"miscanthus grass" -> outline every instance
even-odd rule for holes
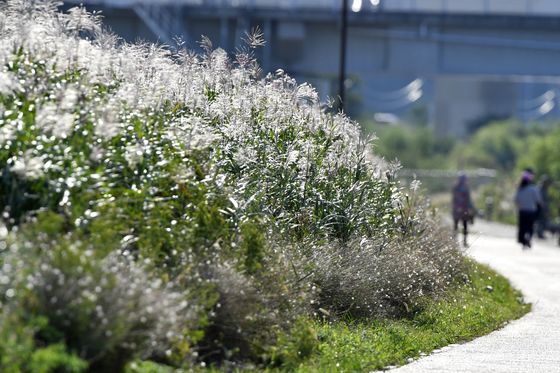
[[[246,47],[233,57],[203,39],[204,54],[152,44],[127,44],[102,28],[101,17],[78,7],[61,14],[55,1],[11,0],[0,2],[0,336],[0,367],[2,371],[32,371],[38,365],[74,371],[121,371],[132,362],[155,361],[177,370],[211,365],[230,370],[246,366],[281,366],[294,359],[304,359],[314,351],[318,342],[310,320],[317,317],[365,319],[406,317],[422,309],[426,299],[438,299],[450,288],[465,281],[463,259],[449,232],[438,224],[437,217],[415,188],[407,191],[396,182],[397,165],[388,164],[372,153],[371,140],[361,136],[359,126],[341,113],[333,114],[309,84],[299,84],[281,70],[263,77],[252,51],[263,43],[258,31],[248,35]]]

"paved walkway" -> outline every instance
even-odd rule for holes
[[[534,240],[532,250],[523,251],[515,241],[515,231],[509,227],[479,223],[473,227],[479,232],[473,235],[468,253],[481,262],[486,263],[510,279],[513,285],[522,291],[527,301],[533,303],[532,312],[520,319],[512,322],[502,329],[468,343],[448,347],[403,367],[391,371],[391,373],[480,372],[526,373],[543,372],[560,372],[560,249],[553,239],[546,241]]]

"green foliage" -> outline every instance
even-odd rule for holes
[[[271,360],[274,365],[279,367],[283,370],[292,371],[296,368],[303,362],[318,352],[319,340],[317,335],[315,322],[301,316],[294,324],[289,332],[282,332],[278,339],[277,345],[271,348]]]
[[[150,361],[134,361],[129,363],[125,369],[123,373],[177,373],[182,371],[176,370],[169,366]]]
[[[453,156],[460,168],[468,167],[496,169],[502,171],[510,171],[515,167],[517,160],[527,146],[527,137],[533,132],[519,123],[511,121],[491,123],[480,129],[469,139],[467,143],[459,146],[454,152]]]
[[[519,159],[518,165],[517,169],[522,169],[526,167],[532,167],[537,175],[547,174],[555,180],[560,180],[560,164],[559,159],[560,151],[558,145],[558,141],[560,138],[560,129],[556,129],[545,136],[533,137],[529,143],[526,150]]]
[[[450,166],[448,157],[452,150],[455,144],[452,138],[439,138],[434,135],[432,130],[428,128],[402,125],[396,126],[366,125],[367,130],[374,132],[379,139],[375,145],[375,150],[382,156],[389,160],[398,160],[404,168],[411,169],[434,168],[446,168]]]
[[[0,316],[0,371],[8,373],[17,373],[24,371],[32,355],[35,346],[33,338],[35,330],[32,323],[24,323],[20,316],[14,312],[10,312],[4,307]]]
[[[63,343],[55,344],[39,348],[35,344],[34,336],[40,329],[44,329],[47,325],[49,321],[42,317],[33,318],[24,322],[19,314],[10,310],[4,309],[3,313],[0,317],[0,371],[10,373],[28,372],[47,373],[53,372],[70,373],[76,373],[85,372],[88,367],[88,363],[81,359],[73,353],[69,353]]]
[[[244,255],[243,268],[248,274],[253,274],[263,268],[263,260],[266,253],[266,238],[261,229],[263,228],[254,223],[245,223],[240,226],[241,241],[238,250]]]
[[[30,371],[38,373],[78,373],[85,372],[88,367],[88,363],[74,354],[69,354],[66,350],[65,344],[56,344],[54,345],[50,345],[44,348],[38,349],[32,355],[30,363]]]

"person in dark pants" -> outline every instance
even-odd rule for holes
[[[463,228],[463,244],[466,248],[468,245],[467,239],[468,231],[468,223],[473,219],[474,207],[470,195],[470,190],[467,181],[467,175],[460,173],[452,191],[452,212],[454,224],[454,232],[457,233],[459,224],[461,221]]]
[[[531,247],[531,241],[533,234],[533,229],[537,216],[539,208],[542,204],[542,200],[539,189],[533,183],[534,174],[526,170],[522,174],[521,180],[515,195],[515,201],[518,211],[518,241],[522,246],[523,249],[527,249]]]
[[[542,239],[546,238],[545,237],[545,231],[549,229],[550,223],[550,199],[549,190],[552,183],[551,178],[547,175],[543,175],[540,180],[539,187],[542,203],[539,210],[536,223],[537,232],[537,236]]]

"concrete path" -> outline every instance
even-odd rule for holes
[[[480,372],[526,373],[545,372],[560,372],[560,249],[552,238],[546,241],[533,240],[533,249],[525,251],[515,242],[515,231],[511,227],[478,223],[474,228],[478,233],[473,235],[468,253],[480,262],[486,263],[510,279],[513,285],[522,291],[526,300],[533,304],[532,312],[521,319],[512,322],[502,329],[468,343],[447,347],[430,355],[403,367],[391,371],[391,373]]]

